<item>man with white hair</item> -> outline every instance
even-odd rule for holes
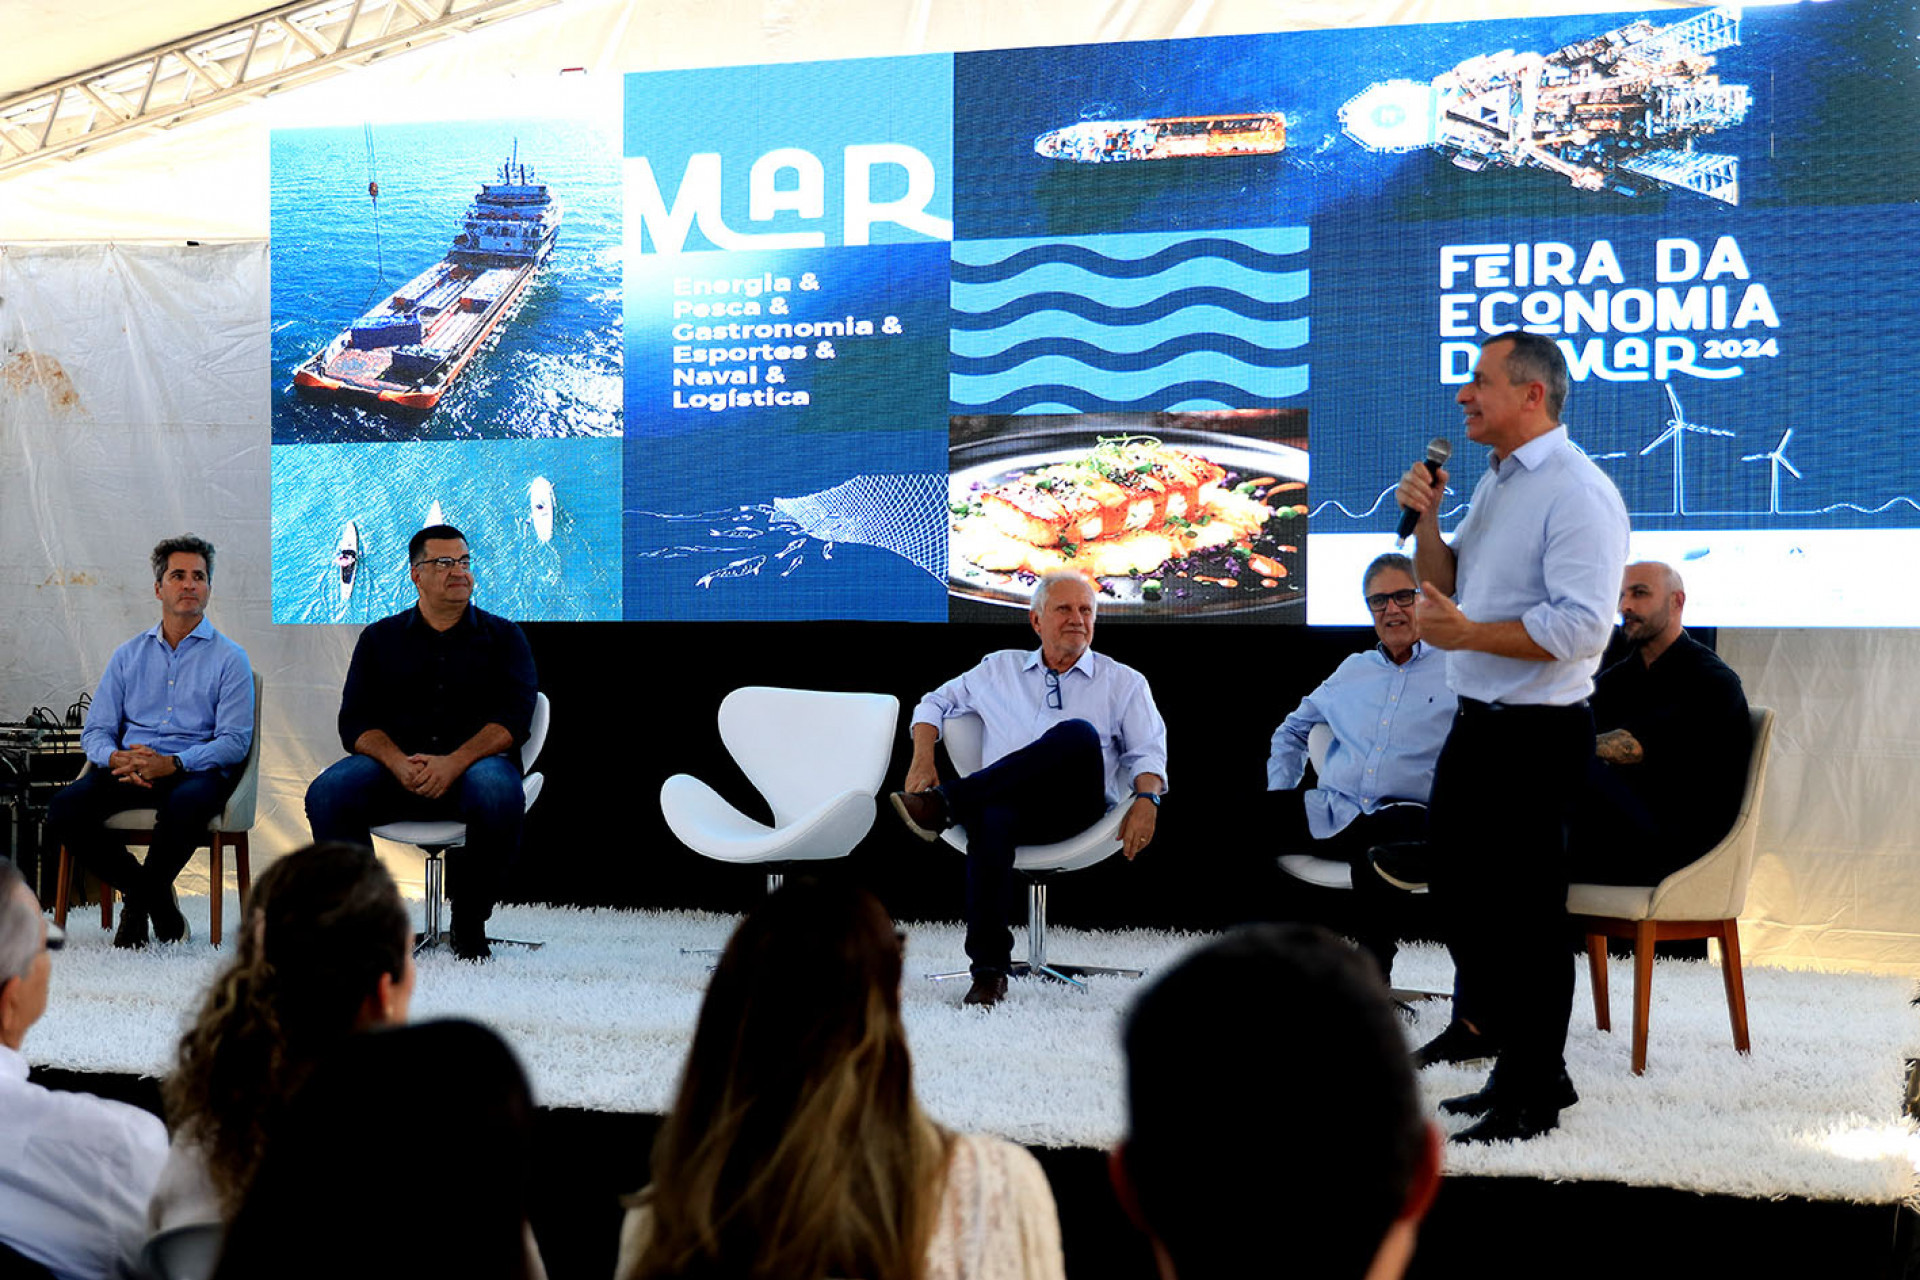
[[[963,825],[968,833],[966,945],[973,981],[963,1003],[991,1007],[1005,997],[1013,940],[1005,917],[1015,846],[1058,842],[1089,828],[1116,802],[1129,804],[1120,833],[1123,853],[1131,860],[1152,839],[1165,782],[1165,726],[1142,674],[1091,650],[1098,594],[1092,582],[1078,571],[1060,570],[1041,576],[1033,592],[1029,623],[1041,639],[1038,650],[1001,650],[924,697],[914,710],[911,727],[913,754],[902,789],[890,801],[911,830],[930,842],[949,826]],[[966,778],[940,779],[933,754],[944,720],[968,713],[976,714],[984,724],[982,768]]]
[[[38,902],[13,864],[0,861],[0,1118],[0,1241],[65,1280],[96,1280],[121,1274],[144,1242],[147,1204],[167,1154],[167,1134],[160,1119],[133,1106],[78,1093],[53,1091],[28,1082],[28,1065],[20,1050],[25,1036],[47,1007],[50,972],[47,925]]]

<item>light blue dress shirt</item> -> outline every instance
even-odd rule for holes
[[[1451,726],[1457,700],[1447,684],[1447,655],[1417,641],[1405,664],[1395,665],[1382,646],[1350,656],[1283,721],[1273,735],[1267,770],[1268,790],[1286,790],[1300,785],[1308,759],[1308,739],[1313,726],[1326,723],[1333,736],[1315,788],[1305,793],[1304,806],[1313,838],[1330,839],[1363,813],[1371,813],[1389,801],[1428,801],[1435,763]]]
[[[175,648],[166,643],[159,624],[122,645],[113,653],[91,702],[82,736],[82,749],[96,768],[107,768],[112,752],[143,743],[163,755],[179,755],[183,769],[194,771],[239,764],[246,757],[255,727],[251,668],[246,653],[204,619]]]
[[[1061,708],[1049,707],[1046,669],[1039,651],[1003,650],[987,655],[977,666],[927,694],[914,709],[911,725],[930,724],[939,730],[944,719],[971,712],[983,721],[983,767],[1034,741],[1057,723],[1075,718],[1088,721],[1099,734],[1106,771],[1106,800],[1110,807],[1132,793],[1135,777],[1148,772],[1166,780],[1166,727],[1142,674],[1090,649],[1060,678]]]
[[[1611,480],[1570,441],[1564,425],[1535,438],[1497,462],[1492,458],[1473,490],[1470,509],[1450,543],[1456,557],[1456,603],[1475,622],[1521,621],[1530,637],[1556,659],[1542,662],[1464,651],[1449,653],[1449,683],[1458,697],[1513,704],[1574,705],[1590,697],[1595,670],[1610,636],[1628,551],[1629,525],[1623,503]]]

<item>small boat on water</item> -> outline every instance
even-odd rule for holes
[[[530,519],[539,541],[545,543],[551,541],[555,500],[553,485],[543,476],[534,478],[529,487]]]
[[[356,521],[348,521],[342,529],[333,562],[339,574],[340,599],[343,604],[349,601],[353,590],[360,554],[360,539]]]
[[[1179,158],[1274,154],[1285,149],[1287,138],[1286,118],[1279,111],[1131,120],[1085,120],[1043,133],[1034,140],[1035,153],[1047,158],[1085,163],[1106,163]]]
[[[446,523],[440,502],[436,499],[432,503],[429,509],[424,523],[422,527],[426,528]]]

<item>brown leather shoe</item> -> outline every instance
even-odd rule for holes
[[[953,825],[944,794],[935,788],[911,793],[900,791],[891,793],[890,802],[908,828],[923,840],[931,842],[938,839],[940,833]]]
[[[1008,988],[1008,981],[1005,974],[992,974],[974,979],[970,988],[963,999],[963,1005],[991,1008],[1005,999]]]

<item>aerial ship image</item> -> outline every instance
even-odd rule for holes
[[[431,411],[500,324],[510,319],[537,273],[554,251],[563,205],[517,156],[517,144],[492,181],[482,183],[446,256],[365,313],[295,370],[294,385],[309,396],[358,402],[375,409]]]
[[[1665,26],[1643,19],[1546,54],[1505,51],[1471,58],[1425,83],[1398,79],[1374,83],[1339,108],[1343,130],[1372,152],[1405,152],[1431,147],[1470,172],[1501,166],[1542,168],[1558,174],[1577,189],[1632,195],[1670,186],[1732,205],[1739,203],[1738,158],[1697,149],[1696,139],[1744,121],[1752,100],[1748,85],[1723,84],[1713,72],[1715,51],[1740,44],[1740,9],[1722,5]]]
[[[1178,158],[1273,154],[1284,150],[1287,138],[1285,117],[1276,111],[1219,115],[1128,120],[1083,120],[1040,134],[1034,141],[1035,152],[1045,158],[1087,163],[1105,163]]]

